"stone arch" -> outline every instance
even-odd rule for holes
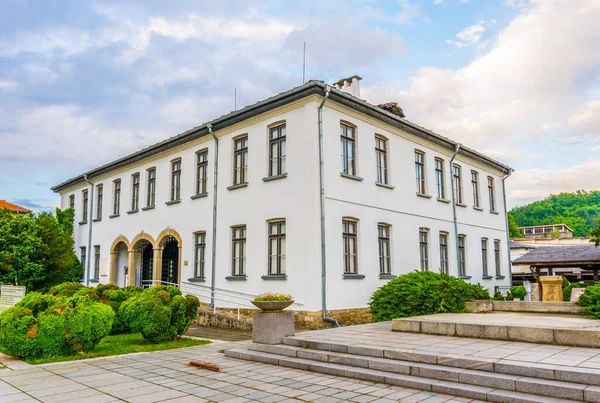
[[[130,244],[130,252],[133,252],[134,248],[139,241],[144,240],[148,241],[149,243],[153,245],[153,248],[156,244],[154,238],[150,235],[146,233],[142,232],[139,233],[139,234],[134,237]]]
[[[147,286],[143,282],[143,273],[144,262],[142,253],[138,246],[141,241],[145,241],[151,245],[151,251],[156,248],[156,241],[151,235],[142,231],[134,237],[130,243],[128,261],[128,285]],[[153,262],[156,256],[151,256],[150,261]],[[141,282],[139,278],[142,275]],[[139,270],[142,270],[139,274]]]
[[[178,251],[177,249],[177,284],[181,283],[182,252],[182,247],[183,239],[177,231],[169,227],[168,227],[160,233],[156,239],[155,250],[154,248],[155,267],[153,280],[160,282],[161,281],[165,281],[162,276],[163,260],[163,253],[165,246],[165,242],[173,237],[177,242]]]
[[[109,283],[113,284],[117,284],[118,272],[118,268],[119,252],[118,247],[122,244],[126,245],[127,251],[131,250],[131,245],[127,238],[123,235],[119,235],[114,241],[110,249],[110,256],[109,279]]]

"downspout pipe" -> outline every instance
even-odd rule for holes
[[[319,164],[320,186],[320,219],[321,241],[321,257],[322,279],[322,310],[323,320],[327,322],[333,323],[335,327],[341,327],[336,319],[327,316],[326,291],[326,249],[325,226],[325,207],[324,184],[323,135],[323,108],[327,100],[329,99],[331,87],[326,84],[325,91],[325,95],[318,108],[318,124],[319,146]]]
[[[218,187],[218,159],[219,141],[217,137],[213,132],[211,123],[207,123],[207,127],[215,142],[214,158],[213,201],[213,222],[212,245],[211,270],[211,308],[215,308],[215,298],[216,276],[216,252],[217,230],[217,203],[218,197],[217,193]]]
[[[509,278],[509,284],[512,288],[513,283],[512,276],[512,264],[510,252],[510,237],[508,221],[508,214],[506,198],[506,193],[505,180],[513,174],[514,170],[510,168],[509,170],[502,179],[502,188],[503,196],[504,210],[506,230],[506,236],[507,244],[506,244],[508,260]]]
[[[86,287],[89,287],[90,279],[90,272],[92,256],[92,246],[93,224],[93,212],[94,196],[94,192],[95,184],[88,179],[87,174],[83,174],[84,179],[91,187],[89,202],[89,206],[88,231],[88,240],[86,262],[86,268],[84,268],[84,283]]]
[[[456,144],[454,153],[450,160],[450,169],[452,189],[451,190],[452,196],[453,218],[456,255],[458,277],[462,277],[465,273],[460,273],[460,257],[459,250],[458,227],[457,221],[456,202],[456,185],[454,176],[453,171],[453,162],[461,147],[461,144]]]

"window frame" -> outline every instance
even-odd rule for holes
[[[436,181],[437,197],[441,199],[445,199],[445,163],[443,159],[439,158],[435,158],[435,171]]]
[[[81,246],[80,249],[80,254],[79,259],[82,266],[81,280],[85,278],[85,274],[87,262],[87,247],[85,246]]]
[[[355,275],[359,273],[358,258],[358,220],[343,217],[342,223],[343,258],[344,272],[345,275]],[[351,242],[353,245],[353,249],[354,253],[352,255],[350,248]],[[349,230],[353,228],[353,233]],[[352,263],[350,260],[352,257]]]
[[[89,193],[88,189],[84,189],[83,191],[82,189],[82,223],[87,223],[88,219],[88,215],[89,197]]]
[[[495,188],[495,182],[493,177],[489,176],[487,177],[488,187],[488,192],[490,207],[490,212],[496,212]]]
[[[429,261],[430,263],[429,254],[429,230],[426,228],[419,228],[419,249],[420,267],[421,271],[429,271]]]
[[[73,194],[69,195],[69,208],[75,210],[75,196],[76,195]]]
[[[415,174],[417,193],[423,195],[427,194],[426,183],[426,171],[425,173],[426,167],[425,152],[418,150],[414,150],[415,164]]]
[[[384,223],[377,223],[378,231],[378,239],[379,261],[380,275],[391,275],[391,234],[391,225]]]
[[[495,238],[494,243],[494,260],[496,276],[502,276],[501,271],[501,252],[500,248],[501,248],[500,244],[501,240]]]
[[[233,185],[240,185],[248,183],[248,142],[249,136],[246,134],[240,136],[233,139]],[[238,144],[241,146],[238,148]],[[239,171],[239,177],[237,176]],[[239,156],[239,162],[238,159],[238,154]]]
[[[206,247],[206,231],[199,231],[194,233],[194,277],[199,278],[205,278],[205,269]]]
[[[177,158],[170,161],[171,173],[171,182],[170,201],[181,201],[181,184],[182,162],[182,158]]]
[[[269,149],[268,172],[269,177],[283,175],[287,173],[287,129],[286,122],[281,122],[268,126],[268,145]],[[274,147],[276,147],[276,155],[274,158]],[[274,171],[274,161],[276,166]],[[274,132],[277,135],[273,136]]]
[[[113,215],[119,215],[120,213],[121,191],[121,179],[117,179],[113,181]]]
[[[357,130],[356,126],[348,122],[340,121],[340,138],[342,150],[341,159],[342,157],[342,174],[353,176],[357,176],[357,155],[356,148]],[[352,136],[347,135],[350,129],[352,132]],[[352,147],[348,146],[352,143]],[[351,150],[351,156],[349,150]]]
[[[458,272],[459,277],[466,277],[466,235],[462,234],[458,234],[458,263],[459,263]]]
[[[481,242],[482,264],[482,272],[484,277],[486,277],[490,274],[488,274],[489,267],[488,260],[488,238],[483,237],[485,238],[481,238]]]
[[[100,276],[100,259],[101,261],[100,245],[94,245],[94,275],[93,280],[99,280]]]
[[[480,202],[479,181],[479,174],[476,170],[471,170],[471,181],[473,196],[473,203],[474,208],[480,208]]]
[[[133,174],[132,174],[131,178],[132,182],[131,209],[134,212],[139,210],[140,184],[140,173],[138,172]]]
[[[102,219],[103,201],[103,184],[100,184],[96,186],[96,216],[97,217],[94,219],[98,221]]]
[[[246,277],[246,264],[247,233],[247,229],[246,225],[239,225],[231,227],[232,245],[232,260],[231,277]],[[236,274],[236,260],[239,265],[239,269]],[[239,236],[236,236],[238,230],[240,231]],[[235,254],[238,250],[241,254]]]
[[[452,175],[453,188],[452,191],[454,192],[455,202],[458,204],[463,204],[462,174],[462,167],[457,164],[453,164],[451,173]]]
[[[376,167],[376,179],[377,183],[382,184],[389,185],[388,148],[388,139],[381,135],[375,134],[375,145]]]
[[[286,260],[287,246],[286,241],[287,225],[286,220],[274,220],[268,222],[268,267],[267,274],[271,276],[282,276],[286,275],[287,262]],[[273,241],[275,241],[275,255],[273,252]],[[276,260],[274,268],[273,266],[273,256]],[[277,232],[272,233],[272,228],[275,228]]]
[[[196,195],[207,194],[208,164],[208,149],[204,149],[196,152],[196,185],[195,189],[196,191]]]
[[[448,232],[440,231],[439,235],[440,257],[440,270],[442,273],[449,274],[449,251],[448,246],[449,234]],[[444,242],[441,241],[444,240]]]
[[[151,168],[147,169],[147,189],[146,208],[150,208],[155,207],[156,203],[156,183],[157,171],[155,166]]]

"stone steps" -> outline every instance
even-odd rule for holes
[[[500,374],[493,374],[482,372],[482,377],[477,379],[477,371],[472,370],[462,379],[480,384],[463,383],[459,381],[447,380],[443,378],[455,379],[450,374],[459,369],[432,365],[408,363],[403,364],[398,360],[378,358],[363,358],[376,368],[352,365],[342,358],[351,359],[351,355],[342,353],[324,354],[339,360],[335,362],[323,361],[322,355],[316,361],[317,355],[313,355],[311,359],[292,356],[294,350],[297,355],[302,349],[287,348],[284,346],[252,345],[248,348],[237,348],[224,351],[227,357],[259,362],[321,373],[370,381],[469,398],[494,402],[527,403],[571,403],[575,400],[593,402],[600,402],[600,388],[574,384],[568,385],[557,385],[555,381],[550,381],[514,376],[514,380],[511,376]],[[485,380],[486,375],[488,380],[494,379],[495,385],[501,385],[502,379],[520,385],[518,390],[511,390],[490,386]],[[413,368],[418,368],[415,375],[393,371],[407,371],[407,366],[411,372]],[[596,388],[597,390],[584,393],[585,388]],[[274,353],[261,351],[266,349],[278,352]],[[542,381],[549,384],[538,384]],[[442,378],[435,378],[436,374]],[[521,382],[516,382],[520,378]],[[537,393],[541,391],[545,394]]]

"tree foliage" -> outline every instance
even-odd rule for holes
[[[2,209],[0,213],[0,282],[7,284],[24,285],[30,290],[46,290],[53,285],[65,282],[78,280],[81,272],[81,266],[74,251],[73,231],[74,213],[72,209],[63,210],[57,209],[55,217],[49,213],[13,215],[8,209]]]
[[[600,218],[600,191],[588,191],[580,190],[573,193],[561,193],[557,195],[552,195],[543,200],[537,201],[527,205],[513,208],[509,214],[513,216],[516,222],[520,226],[526,226],[556,224],[564,223],[574,231],[574,236],[579,237],[586,237],[590,236],[590,231],[597,226],[597,223]]]
[[[514,217],[509,211],[508,215],[508,219],[509,237],[512,238],[524,238],[525,236],[519,229]]]
[[[596,246],[599,246],[600,244],[600,220],[599,218],[596,228],[590,232],[591,239],[590,242],[594,242]]]

